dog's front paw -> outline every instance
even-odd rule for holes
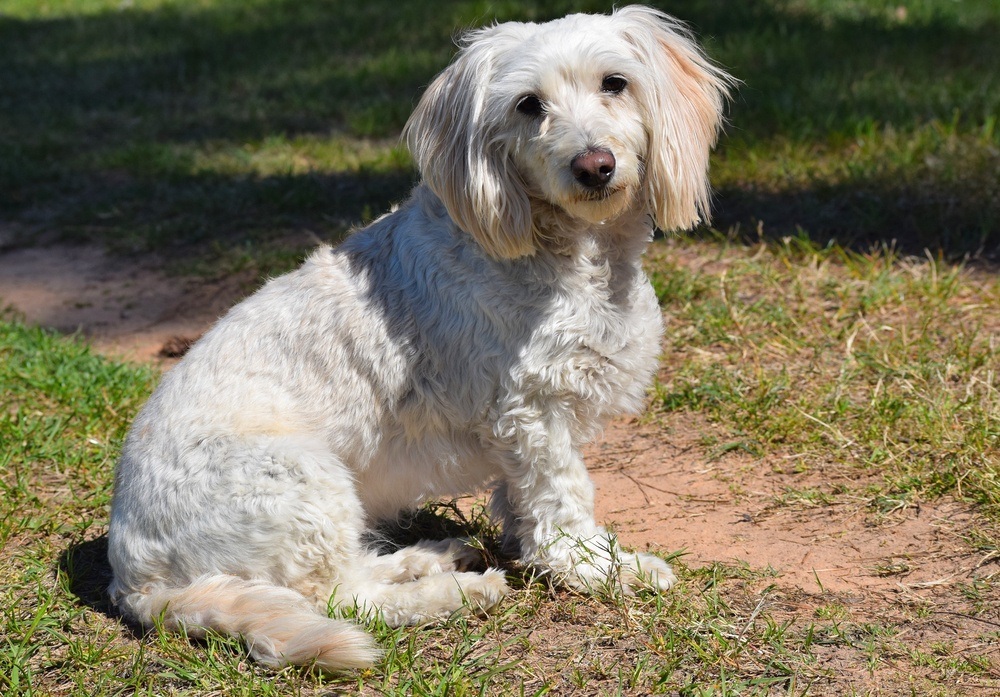
[[[666,561],[648,553],[624,554],[627,563],[622,566],[621,575],[623,584],[633,589],[649,588],[656,591],[662,592],[671,588],[678,581],[671,567]]]
[[[556,582],[575,590],[590,593],[623,593],[629,595],[644,589],[663,593],[678,581],[668,562],[652,554],[628,552],[621,549],[613,536],[606,534],[583,540],[573,540],[570,545],[562,544],[548,548],[544,556],[532,561],[532,565],[550,575]]]

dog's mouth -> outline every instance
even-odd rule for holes
[[[634,190],[624,181],[615,185],[591,189],[576,189],[565,199],[561,207],[572,216],[591,223],[602,223],[619,215],[628,205],[632,198]]]
[[[626,190],[627,186],[622,185],[610,186],[597,189],[588,189],[578,190],[574,198],[574,203],[599,203],[604,202],[612,198],[618,194]]]

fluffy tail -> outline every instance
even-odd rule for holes
[[[288,664],[312,664],[329,671],[368,667],[380,656],[372,638],[359,627],[347,621],[330,619],[319,614],[307,599],[293,590],[259,581],[250,581],[228,575],[207,575],[182,588],[148,587],[139,592],[123,593],[112,584],[111,596],[128,616],[149,627],[160,616],[165,627],[172,630],[185,629],[190,636],[202,637],[206,630],[243,637],[253,658],[264,665],[278,667]]]

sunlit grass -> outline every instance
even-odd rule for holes
[[[0,684],[6,694],[116,694],[124,689],[142,694],[323,694],[339,688],[377,694],[507,694],[555,694],[574,689],[593,694],[710,694],[831,693],[865,684],[858,674],[842,675],[829,663],[831,652],[858,671],[904,670],[917,693],[935,695],[935,684],[991,684],[996,662],[972,640],[956,648],[903,638],[906,627],[934,623],[934,606],[893,604],[892,616],[878,619],[838,605],[838,595],[792,596],[777,587],[772,570],[717,564],[694,569],[675,561],[682,583],[668,594],[593,599],[550,588],[511,569],[512,592],[494,616],[429,628],[390,629],[376,619],[364,621],[387,654],[374,669],[326,678],[295,668],[273,673],[249,661],[239,641],[214,637],[200,644],[171,634],[134,635],[116,619],[104,590],[109,580],[105,535],[113,466],[125,428],[157,376],[149,370],[100,359],[79,343],[9,321],[0,324],[0,391],[9,397],[0,424],[3,501],[0,505],[3,581],[0,621]],[[985,515],[962,535],[985,561],[997,553],[998,452],[999,282],[988,276],[931,259],[904,259],[885,249],[862,255],[799,241],[748,248],[720,242],[656,242],[648,264],[668,320],[664,369],[651,403],[653,419],[683,409],[708,417],[704,457],[710,461],[733,443],[763,468],[791,462],[798,472],[832,463],[850,475],[831,485],[784,490],[770,506],[821,510],[847,498],[864,502],[873,522],[942,497],[968,500]],[[409,535],[476,533],[489,544],[497,535],[480,505],[434,508],[404,528]],[[963,614],[991,626],[996,578],[986,569],[955,590]],[[889,577],[906,573],[919,561],[900,559],[873,564],[870,574]]]
[[[150,370],[101,359],[80,343],[8,320],[0,322],[0,390],[10,398],[0,418],[0,439],[4,442],[0,510],[3,570],[0,599],[0,687],[5,695],[60,694],[328,694],[331,689],[362,689],[368,694],[544,694],[570,684],[594,692],[669,693],[682,686],[719,685],[723,694],[744,694],[748,686],[786,683],[810,656],[800,633],[759,617],[750,606],[763,601],[728,584],[759,577],[749,570],[718,566],[696,571],[679,570],[689,582],[670,595],[596,599],[560,591],[513,572],[514,591],[489,619],[459,619],[442,627],[391,629],[375,618],[361,619],[386,651],[376,668],[351,674],[324,677],[296,667],[274,673],[249,661],[239,640],[215,637],[196,643],[171,633],[134,634],[117,619],[104,591],[109,580],[105,535],[113,467],[124,430],[156,377]],[[463,515],[448,505],[427,511],[406,532],[443,525],[479,533],[488,541],[495,535],[479,504]]]
[[[990,274],[976,273],[932,259],[901,259],[888,248],[863,254],[814,247],[808,242],[789,240],[748,249],[733,247],[722,253],[722,269],[707,274],[671,261],[667,252],[653,266],[653,278],[668,318],[667,370],[657,389],[656,403],[666,410],[689,409],[706,412],[721,420],[755,452],[792,451],[883,473],[885,493],[917,500],[947,493],[971,499],[1000,515],[1000,315],[1000,283]]]

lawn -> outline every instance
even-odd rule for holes
[[[667,595],[592,599],[549,588],[512,569],[513,592],[495,616],[427,629],[394,630],[369,621],[387,656],[375,669],[338,676],[261,669],[236,641],[137,634],[119,621],[103,592],[109,578],[103,550],[112,470],[127,425],[158,379],[158,369],[99,357],[81,340],[28,326],[12,313],[0,317],[0,691],[10,695],[265,694],[989,694],[1000,688],[1000,617],[996,605],[1000,537],[1000,285],[994,265],[1000,252],[1000,6],[991,0],[765,0],[735,3],[681,0],[662,6],[692,24],[714,58],[742,81],[729,107],[727,132],[712,160],[716,212],[712,227],[655,241],[647,264],[667,319],[664,360],[641,428],[664,435],[695,422],[697,456],[714,468],[772,471],[791,483],[769,510],[824,513],[849,507],[889,536],[899,518],[948,501],[964,512],[953,553],[975,561],[921,599],[789,593],[772,570],[739,563],[677,564],[682,583]],[[576,10],[607,11],[607,2],[343,2],[308,0],[5,0],[0,12],[0,248],[68,241],[103,245],[125,262],[153,254],[180,276],[248,264],[260,276],[286,269],[318,238],[333,241],[406,195],[415,174],[397,135],[423,86],[449,60],[455,30],[498,19],[542,20]],[[420,523],[494,535],[479,507],[428,508]],[[917,561],[900,558],[878,572],[902,580]]]
[[[396,137],[422,88],[450,57],[455,31],[496,19],[545,19],[573,10],[606,11],[607,2],[527,2],[332,3],[316,0],[48,0],[6,0],[0,20],[0,208],[5,236],[33,238],[43,231],[68,239],[101,240],[123,251],[269,245],[299,236],[304,228],[331,240],[404,195],[413,179],[409,159]],[[730,128],[713,161],[717,227],[753,239],[761,231],[776,238],[803,230],[816,241],[835,240],[843,246],[895,238],[906,251],[993,255],[1000,249],[998,183],[1000,167],[998,10],[992,0],[920,0],[904,4],[874,0],[779,0],[733,3],[688,0],[671,3],[668,10],[692,23],[714,58],[745,82],[730,106]]]

